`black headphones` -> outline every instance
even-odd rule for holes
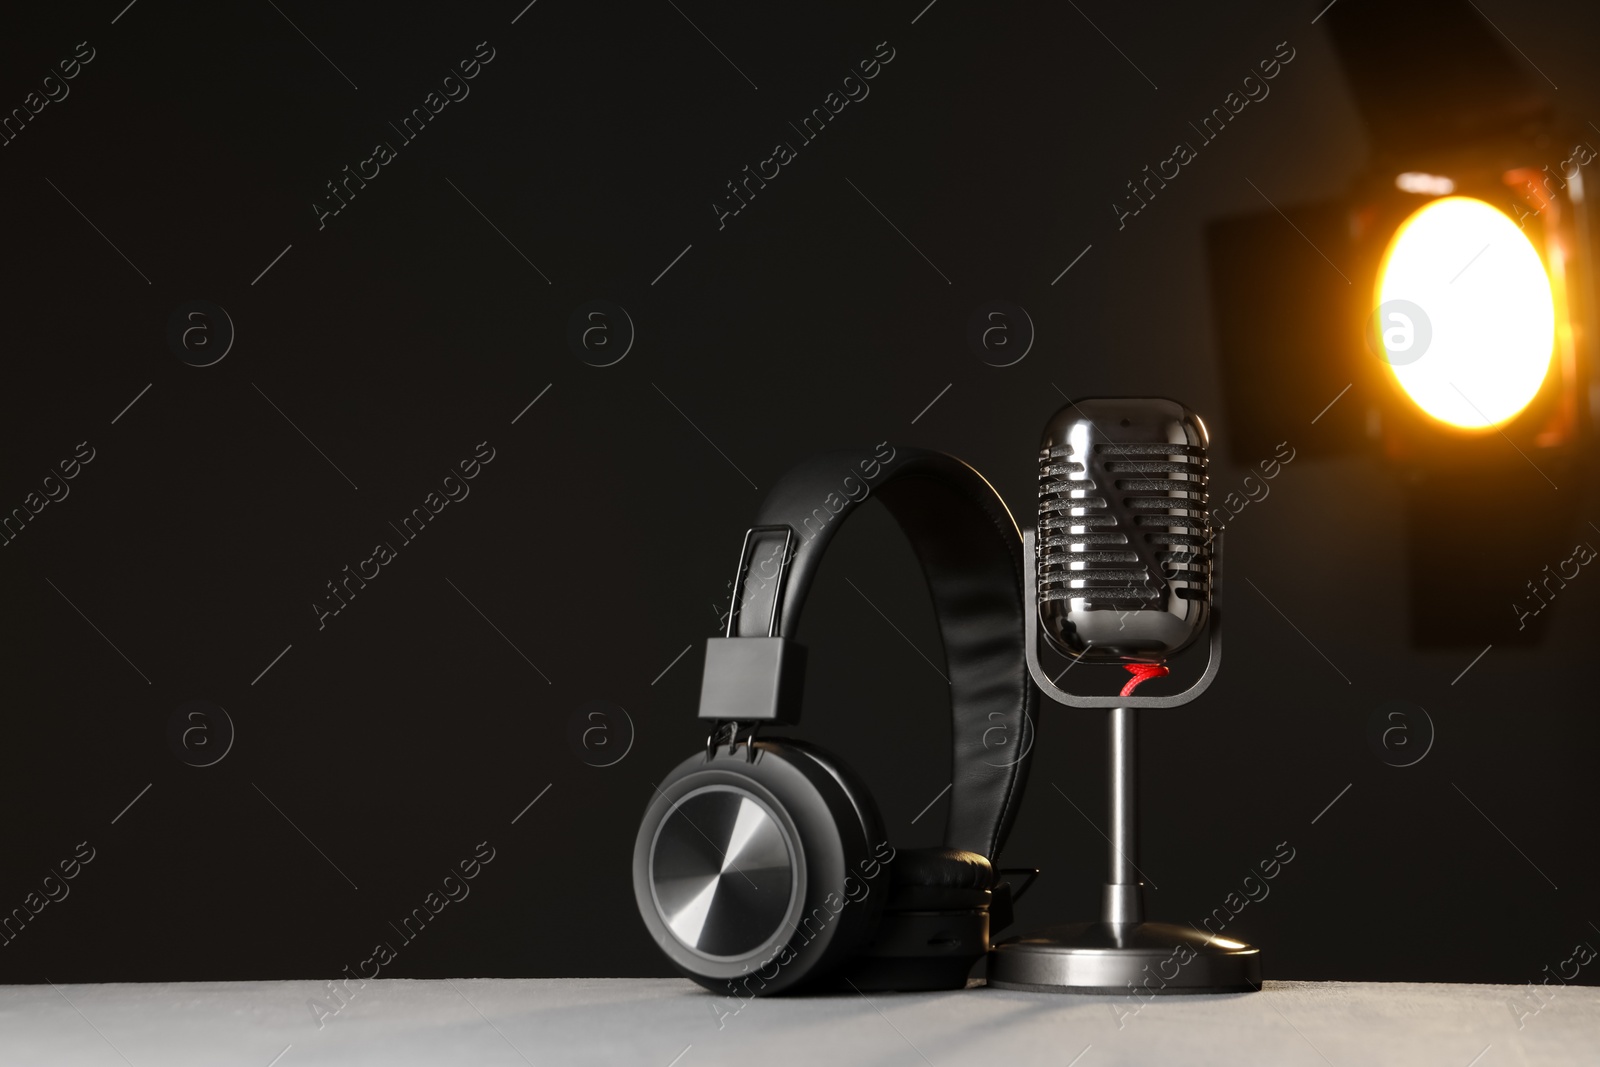
[[[725,637],[708,639],[699,716],[711,723],[706,747],[674,768],[656,789],[635,841],[633,877],[639,911],[652,936],[681,972],[708,988],[744,998],[848,979],[857,989],[959,989],[994,932],[1010,922],[1012,891],[991,866],[1008,833],[1025,784],[1038,694],[1025,664],[1021,536],[1002,499],[978,472],[950,455],[883,444],[871,451],[822,454],[791,469],[769,493],[743,543]],[[755,737],[765,723],[793,725],[798,719],[805,650],[791,638],[825,547],[848,515],[872,495],[881,498],[907,535],[921,563],[937,613],[953,704],[952,785],[944,848],[896,851],[888,842],[876,806],[862,781],[835,757],[803,740]]]

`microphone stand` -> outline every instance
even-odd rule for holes
[[[1137,731],[1133,707],[1116,707],[1110,712],[1109,841],[1109,878],[1103,889],[1102,921],[1108,925],[1119,926],[1142,923],[1143,919],[1143,894],[1134,857],[1137,851],[1137,780],[1136,761]]]
[[[1144,921],[1142,884],[1137,866],[1137,738],[1135,710],[1140,707],[1171,707],[1185,704],[1209,687],[1220,665],[1222,624],[1220,594],[1212,597],[1208,662],[1202,677],[1181,693],[1165,696],[1085,697],[1058,688],[1038,664],[1035,531],[1023,533],[1027,663],[1037,685],[1048,697],[1068,706],[1109,708],[1109,873],[1104,888],[1100,922],[1060,925],[995,944],[988,956],[987,983],[998,988],[1043,992],[1130,994],[1145,1000],[1154,994],[1251,992],[1261,989],[1259,950],[1242,942],[1204,932],[1191,926]],[[1221,533],[1214,540],[1213,590],[1220,589]]]

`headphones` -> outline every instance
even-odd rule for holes
[[[678,970],[707,988],[744,997],[849,982],[857,989],[961,989],[974,963],[988,951],[990,935],[1011,922],[1012,886],[997,880],[993,860],[1006,839],[1025,785],[1038,695],[1025,661],[1021,538],[1005,502],[977,471],[950,455],[883,444],[873,451],[830,453],[807,460],[785,474],[765,500],[742,546],[725,636],[707,641],[699,715],[711,728],[705,747],[675,767],[655,790],[636,839],[632,877],[640,916],[654,939]],[[874,495],[891,510],[919,558],[935,606],[952,694],[953,736],[951,801],[942,848],[895,851],[870,793],[855,772],[820,747],[798,739],[756,737],[765,724],[797,724],[806,651],[792,637],[825,548],[849,514]]]

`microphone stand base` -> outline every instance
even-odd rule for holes
[[[1099,923],[1060,924],[1026,936],[1008,939],[994,946],[987,957],[987,984],[996,988],[1037,992],[1148,996],[1158,994],[1215,994],[1257,992],[1261,987],[1259,950],[1236,940],[1207,934],[1190,927],[1155,922],[1119,924]]]

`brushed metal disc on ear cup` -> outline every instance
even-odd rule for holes
[[[693,791],[678,800],[660,822],[651,846],[648,877],[655,909],[669,931],[683,946],[701,957],[719,960],[740,959],[771,941],[783,925],[797,891],[796,845],[768,806],[753,794],[730,785],[711,785]]]
[[[640,917],[653,940],[685,976],[722,995],[772,995],[828,976],[864,946],[882,914],[889,893],[881,851],[888,848],[874,804],[849,769],[833,762],[820,750],[795,740],[770,739],[754,743],[753,759],[742,741],[734,753],[721,744],[708,756],[696,753],[671,770],[658,787],[633,844],[633,883]]]

